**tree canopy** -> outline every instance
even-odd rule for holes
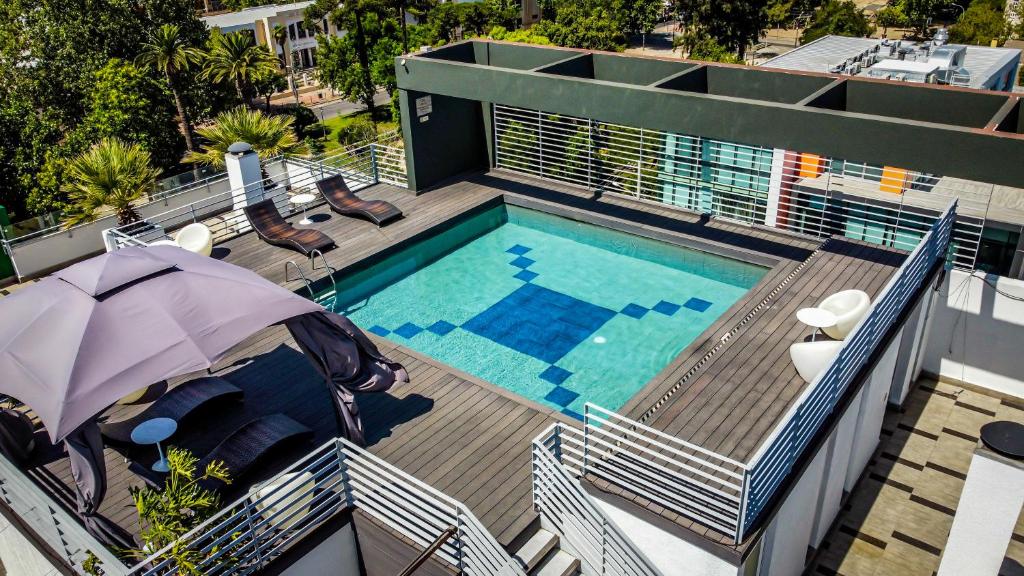
[[[1003,43],[1011,31],[1003,12],[995,10],[990,6],[983,3],[972,3],[965,11],[961,18],[949,29],[951,42],[974,45],[988,45],[994,40],[999,44]]]
[[[801,43],[807,43],[826,35],[835,35],[861,37],[871,35],[874,31],[874,27],[860,8],[851,0],[827,0],[815,13],[810,23],[801,36]]]

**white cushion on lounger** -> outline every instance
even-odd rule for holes
[[[270,520],[270,524],[277,529],[286,530],[290,528],[304,517],[313,499],[314,477],[309,471],[299,473],[286,473],[275,479],[270,481],[256,489],[250,497],[254,502],[266,496],[270,496],[265,500],[256,503],[255,507],[265,519],[270,519],[276,512],[281,513]],[[283,485],[281,490],[273,494],[274,490]]]
[[[793,363],[802,379],[809,383],[813,381],[829,364],[838,353],[844,342],[837,340],[817,340],[808,342],[800,342],[793,344],[790,348],[790,353]]]
[[[824,333],[837,340],[845,339],[857,324],[867,313],[871,303],[869,295],[865,292],[860,290],[844,290],[828,297],[820,303],[818,307],[829,311],[836,315],[838,321],[834,326],[823,328]]]
[[[213,238],[210,229],[203,224],[199,223],[192,223],[181,229],[177,234],[175,239],[178,245],[187,250],[206,256],[211,255],[213,244]]]

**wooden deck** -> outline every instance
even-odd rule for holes
[[[767,276],[620,411],[682,438],[742,460],[748,457],[803,388],[787,356],[788,345],[809,333],[795,321],[792,312],[842,288],[863,288],[874,296],[903,257],[898,253],[842,240],[821,241],[720,221],[710,221],[670,207],[613,196],[596,197],[578,189],[498,171],[464,177],[419,196],[392,186],[379,185],[360,192],[363,198],[388,200],[402,208],[406,217],[380,229],[370,223],[332,214],[323,207],[309,210],[316,227],[334,238],[338,246],[326,254],[331,265],[342,270],[421,234],[457,215],[502,197],[509,201],[596,221],[657,238],[694,242],[775,262]],[[384,352],[409,367],[411,382],[386,393],[358,397],[370,451],[467,505],[506,546],[534,519],[531,496],[530,443],[555,420],[577,425],[575,420],[373,335]],[[316,430],[315,444],[335,436],[332,407],[322,382],[282,327],[271,327],[241,345],[214,370],[245,390],[246,401],[233,410],[220,412],[183,434],[178,443],[202,454],[237,425],[256,416],[280,411]],[[313,270],[304,257],[292,251],[267,245],[252,232],[216,245],[214,256],[250,269],[295,291],[303,288],[301,281],[285,282],[285,263],[292,259],[314,280],[325,277],[324,269]],[[133,532],[138,530],[127,487],[139,483],[117,451],[107,450],[110,488],[101,512]],[[51,493],[73,503],[68,462],[56,449],[45,452],[31,472]],[[259,474],[266,477],[300,455],[295,449],[278,467],[269,466]],[[728,332],[733,334],[724,346],[719,339]],[[713,351],[710,362],[698,363]]]

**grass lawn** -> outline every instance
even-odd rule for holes
[[[305,134],[318,139],[324,144],[324,154],[329,154],[342,148],[337,139],[338,133],[342,128],[351,124],[358,119],[369,119],[369,111],[361,111],[344,116],[338,116],[327,119],[322,123],[316,123],[306,128]],[[378,134],[396,129],[398,124],[390,120],[390,107],[379,107],[377,128]],[[326,131],[326,139],[323,138]]]

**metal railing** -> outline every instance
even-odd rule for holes
[[[404,149],[377,143],[370,143],[355,147],[315,160],[293,157],[275,157],[263,162],[268,177],[244,189],[236,189],[206,197],[201,200],[148,217],[144,221],[113,229],[117,248],[133,243],[148,243],[167,238],[167,232],[192,222],[203,222],[211,231],[216,241],[222,241],[250,230],[250,225],[242,209],[236,207],[236,201],[245,198],[273,199],[280,212],[286,216],[300,213],[301,207],[288,203],[289,196],[301,193],[312,193],[318,198],[307,207],[314,207],[324,203],[316,188],[316,182],[325,178],[341,174],[352,191],[357,191],[381,182],[406,187]],[[125,237],[133,238],[133,242],[126,242]]]
[[[630,127],[588,119],[498,105],[494,106],[495,158],[498,167],[688,210],[750,225],[762,225],[819,237],[837,235],[911,251],[952,199],[962,199],[955,229],[956,252],[953,264],[958,268],[973,269],[995,186],[888,166],[876,166],[805,153],[754,146],[656,130]]]
[[[922,288],[936,264],[945,261],[950,248],[957,205],[954,200],[931,227],[871,305],[867,314],[844,342],[836,357],[803,392],[751,459],[744,464],[659,431],[621,415],[589,403],[585,407],[583,431],[560,425],[540,436],[535,442],[551,451],[566,472],[615,485],[650,502],[732,537],[740,543],[773,498],[825,421],[881,345],[885,337],[906,309],[913,304],[913,296]],[[534,472],[543,464],[535,449]]]
[[[750,460],[750,480],[747,488],[744,525],[749,526],[756,520],[828,416],[882,343],[885,336],[912,301],[913,295],[922,288],[935,264],[946,259],[957,207],[955,200],[926,235],[873,302],[868,313],[846,339],[836,357],[805,390],[783,418],[781,423]]]
[[[613,576],[660,576],[660,572],[620,529],[609,519],[569,473],[570,468],[579,471],[578,464],[583,443],[583,434],[579,430],[556,422],[535,440],[532,447],[533,467],[533,499],[535,507],[544,520],[558,532],[561,547],[581,561],[581,571],[584,576],[608,575]]]
[[[69,569],[82,574],[82,565],[90,551],[97,557],[105,574],[109,576],[120,576],[128,573],[127,567],[90,534],[86,530],[79,521],[58,505],[13,463],[0,454],[0,499],[39,538],[47,543]]]
[[[454,525],[455,533],[437,547],[434,557],[459,572],[472,576],[525,576],[524,572],[465,506],[344,439],[338,438],[326,443],[263,485],[254,489],[178,540],[132,568],[131,574],[148,576],[178,573],[175,554],[190,553],[200,573],[215,575],[253,574],[266,566],[295,543],[341,510],[352,508],[358,509],[420,547],[426,548],[436,543],[440,535]]]

